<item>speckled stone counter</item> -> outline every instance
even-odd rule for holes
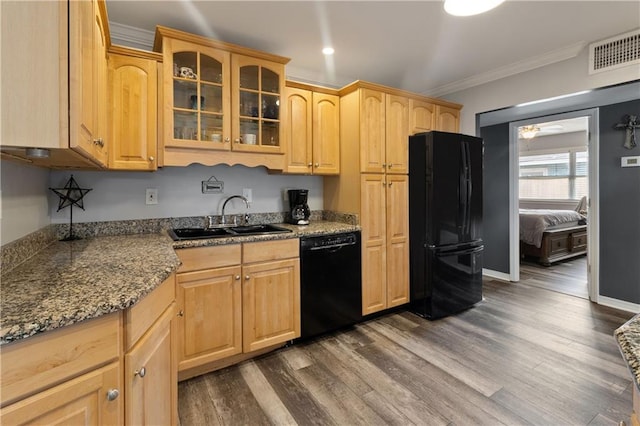
[[[640,391],[640,314],[638,314],[620,327],[614,333],[621,351],[623,357],[627,362],[632,375],[634,377],[637,390]]]
[[[360,226],[330,221],[317,221],[304,226],[300,226],[280,223],[276,224],[277,226],[291,230],[293,232],[287,233],[246,236],[240,236],[212,238],[195,240],[175,241],[172,246],[177,249],[229,244],[280,239],[297,238],[307,236],[341,233],[360,230]]]
[[[315,221],[306,226],[277,224],[292,231],[288,233],[178,241],[172,241],[164,230],[149,234],[92,237],[70,242],[55,242],[40,250],[34,255],[2,275],[0,290],[0,345],[130,307],[158,286],[178,268],[180,263],[174,249],[302,237],[307,236],[340,233],[361,230],[357,225],[328,221]],[[87,226],[87,232],[97,232],[92,228]]]
[[[0,345],[130,307],[158,286],[178,268],[180,262],[172,247],[171,240],[165,233],[92,238],[68,242],[54,242],[3,276],[0,291]]]

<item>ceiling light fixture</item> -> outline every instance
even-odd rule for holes
[[[333,55],[335,51],[334,48],[330,47],[326,47],[322,49],[322,53],[325,55]]]
[[[445,0],[444,5],[445,12],[455,16],[470,16],[480,14],[488,11],[500,5],[505,0]]]
[[[538,126],[534,125],[529,125],[527,126],[519,127],[519,138],[522,139],[533,139],[541,129]]]

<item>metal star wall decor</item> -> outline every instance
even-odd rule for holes
[[[636,139],[635,130],[640,128],[640,123],[635,115],[625,115],[627,123],[623,122],[615,125],[614,128],[620,130],[627,130],[625,142],[623,146],[628,149],[631,149],[637,146]]]
[[[75,180],[72,174],[71,176],[63,188],[48,188],[51,190],[59,197],[59,202],[57,211],[70,206],[70,220],[69,235],[60,241],[70,241],[79,239],[81,238],[73,236],[73,204],[84,210],[83,197],[93,189],[87,188],[81,188]]]

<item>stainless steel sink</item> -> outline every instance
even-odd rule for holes
[[[238,226],[218,228],[175,228],[168,231],[169,236],[175,241],[214,238],[238,236],[255,235],[261,235],[279,233],[285,233],[292,232],[291,230],[270,224],[261,224],[255,225]]]

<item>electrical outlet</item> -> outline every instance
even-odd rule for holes
[[[147,188],[146,191],[146,197],[145,201],[147,205],[153,205],[158,204],[158,190],[155,188]]]
[[[242,192],[243,198],[244,196],[247,200],[247,202],[251,203],[252,201],[252,189],[248,188],[243,188]]]

